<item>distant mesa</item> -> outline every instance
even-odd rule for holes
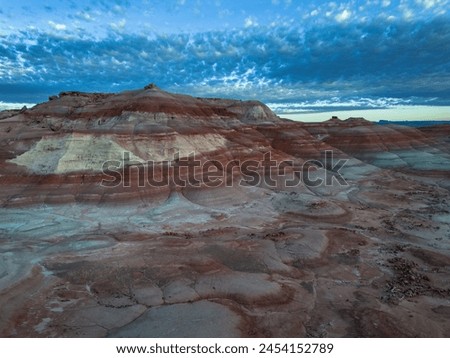
[[[337,116],[332,116],[331,118],[324,122],[324,123],[334,125],[356,126],[367,125],[372,125],[373,123],[369,121],[362,117],[350,117],[344,120],[341,119]]]
[[[399,125],[417,128],[427,127],[446,126],[450,125],[450,120],[399,120],[395,121],[389,120],[379,120],[378,123],[380,125]]]
[[[340,123],[342,120],[337,116],[332,116],[331,118],[326,121],[326,122],[333,123]]]

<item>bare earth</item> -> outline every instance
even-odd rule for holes
[[[450,126],[415,129],[397,126],[378,126],[361,119],[335,120],[315,124],[284,121],[259,102],[206,99],[170,94],[152,86],[147,89],[114,94],[63,93],[57,98],[27,110],[0,112],[0,337],[450,337]],[[142,173],[130,169],[128,178],[131,186],[102,187],[102,162],[121,159],[127,151],[131,160],[159,162],[195,153],[201,161],[214,160],[224,165],[220,173],[235,184],[231,187],[191,186],[137,187]],[[336,160],[349,160],[340,171],[347,183],[312,187],[301,183],[289,188],[283,180],[308,160],[322,160],[325,150],[332,150]],[[294,163],[282,171],[271,173],[277,184],[239,185],[239,180],[249,178],[237,170],[224,169],[230,161],[261,160],[269,151],[273,160]],[[326,178],[331,169],[314,167],[310,178]]]

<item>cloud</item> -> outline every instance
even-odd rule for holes
[[[12,102],[14,103],[0,101],[0,111],[14,109],[21,109],[25,106],[28,108],[34,107],[35,103],[20,103]]]
[[[403,11],[403,17],[407,20],[409,20],[413,18],[415,14],[414,11],[409,8],[405,8]]]
[[[74,37],[62,38],[56,33],[52,34],[35,31],[23,31],[16,35],[0,38],[0,99],[9,102],[34,102],[45,100],[50,94],[65,90],[98,91],[115,91],[142,87],[150,81],[165,89],[202,96],[218,96],[244,98],[255,98],[270,102],[285,101],[296,103],[317,103],[335,97],[344,102],[355,101],[355,92],[359,98],[400,98],[417,102],[435,98],[434,103],[450,103],[450,23],[444,19],[414,22],[378,20],[372,22],[341,25],[333,23],[308,29],[292,25],[279,27],[251,26],[244,30],[237,30],[151,36],[111,33],[105,38]],[[356,103],[369,106],[369,101]]]
[[[244,27],[247,28],[251,27],[258,26],[258,24],[257,19],[252,16],[248,16],[250,17],[245,18],[244,23]]]
[[[76,13],[75,17],[81,20],[89,22],[95,21],[95,19],[89,12],[85,11],[81,11]]]
[[[364,109],[375,109],[394,108],[403,105],[411,105],[413,101],[412,99],[395,98],[387,97],[372,98],[362,97],[345,98],[339,97],[331,97],[333,98],[296,102],[270,102],[266,104],[277,113],[281,114],[286,113],[309,112],[326,110],[341,109],[351,109],[355,108]]]
[[[125,27],[127,23],[126,19],[122,19],[117,22],[110,23],[111,28],[114,30],[118,31],[122,31]]]
[[[348,20],[351,17],[352,13],[350,10],[346,9],[343,10],[343,11],[335,16],[336,21],[340,22],[344,22]]]
[[[56,23],[52,21],[48,21],[48,24],[54,29],[58,31],[62,31],[66,30],[67,26],[64,24]]]
[[[429,9],[435,6],[440,5],[438,6],[445,5],[446,5],[447,1],[437,0],[416,0],[416,3],[422,6],[426,9]]]

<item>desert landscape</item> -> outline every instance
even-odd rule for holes
[[[199,97],[170,93],[151,84],[142,89],[113,93],[63,92],[34,107],[0,112],[0,337],[450,337],[450,125],[413,128],[397,125],[379,125],[360,118],[334,118],[318,123],[303,123],[280,118],[261,102]]]

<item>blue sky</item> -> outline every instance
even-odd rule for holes
[[[170,0],[20,1],[0,0],[0,102],[35,102],[45,101],[49,95],[65,90],[112,92],[143,87],[152,81],[165,90],[202,96],[260,99],[279,111],[310,110],[327,107],[380,108],[398,105],[450,105],[450,0],[297,1],[293,0],[230,1],[218,0]]]

